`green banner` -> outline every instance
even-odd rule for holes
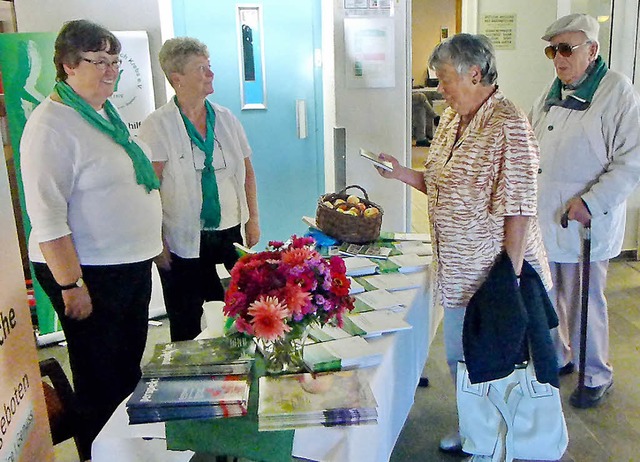
[[[11,146],[13,151],[14,162],[25,233],[28,239],[31,228],[25,205],[20,166],[20,141],[26,121],[35,108],[51,91],[55,83],[56,70],[53,61],[54,46],[56,33],[15,33],[13,34],[0,34],[0,68],[2,75]],[[61,330],[57,317],[48,298],[38,282],[32,278],[35,297],[39,331],[41,335]]]

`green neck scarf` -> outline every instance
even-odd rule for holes
[[[133,164],[137,183],[145,187],[146,191],[149,192],[160,187],[160,182],[153,169],[151,162],[140,147],[131,137],[126,125],[121,119],[115,108],[109,100],[105,100],[104,107],[109,120],[103,117],[65,82],[60,81],[55,84],[54,89],[63,103],[74,109],[91,125],[109,136],[119,145],[123,147]]]
[[[174,101],[179,110],[188,135],[192,143],[196,145],[205,155],[204,168],[201,175],[202,197],[201,217],[204,229],[215,229],[219,226],[221,218],[221,212],[218,188],[213,165],[213,158],[216,115],[214,110],[210,103],[205,99],[206,117],[206,137],[204,140],[193,124],[183,112],[178,102],[177,97],[174,96]]]
[[[598,56],[591,69],[587,71],[589,76],[579,85],[573,93],[563,100],[561,97],[562,82],[556,77],[545,100],[544,106],[544,110],[547,111],[554,105],[570,109],[582,111],[588,108],[592,100],[594,94],[603,78],[608,70],[606,64],[600,55]]]

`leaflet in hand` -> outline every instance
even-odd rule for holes
[[[370,161],[377,167],[381,168],[387,171],[393,171],[393,166],[391,162],[385,161],[379,158],[379,156],[367,150],[360,148],[360,156],[361,156]]]

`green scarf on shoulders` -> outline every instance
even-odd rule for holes
[[[201,212],[201,217],[204,229],[215,229],[219,226],[221,219],[221,211],[218,188],[213,165],[213,155],[214,147],[216,114],[212,106],[205,98],[206,116],[206,123],[207,131],[204,139],[193,124],[183,112],[178,102],[177,97],[174,96],[174,102],[179,110],[189,137],[192,143],[196,145],[205,155],[204,167],[201,177],[202,196],[203,196]]]
[[[598,56],[591,69],[587,71],[589,75],[576,89],[575,92],[563,100],[561,96],[562,82],[556,77],[545,100],[544,106],[544,110],[547,111],[553,106],[558,106],[570,109],[582,111],[588,108],[592,100],[594,94],[603,78],[608,70],[607,66],[602,57]]]
[[[147,192],[160,188],[160,182],[153,169],[151,162],[140,147],[132,138],[125,124],[120,117],[112,103],[107,99],[104,104],[104,108],[109,120],[103,117],[64,81],[59,81],[54,85],[54,90],[60,98],[62,102],[76,111],[91,125],[112,138],[114,142],[123,147],[133,164],[137,184],[144,186]]]

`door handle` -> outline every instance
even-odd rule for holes
[[[296,121],[297,135],[299,139],[305,139],[307,136],[307,126],[306,105],[306,101],[303,99],[296,99]]]

